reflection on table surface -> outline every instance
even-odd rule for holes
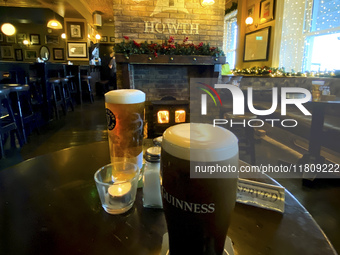
[[[108,142],[98,142],[86,145],[74,147],[31,159],[0,172],[0,236],[0,254],[98,254],[102,253],[121,254],[159,254],[161,249],[162,237],[167,230],[163,210],[144,209],[142,203],[142,190],[138,191],[136,202],[132,209],[123,215],[109,215],[102,209],[93,177],[96,170],[109,162]],[[291,194],[286,193],[285,214],[241,204],[236,205],[228,235],[234,243],[235,254],[281,254],[286,255],[305,254],[337,254],[324,234],[307,211],[303,208]],[[258,176],[260,181],[276,183],[265,176]],[[152,145],[151,141],[146,140],[148,146]]]

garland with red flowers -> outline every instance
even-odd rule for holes
[[[139,43],[134,40],[130,40],[128,36],[124,36],[124,41],[120,43],[115,45],[115,52],[124,54],[127,57],[133,54],[153,54],[156,58],[159,55],[207,55],[217,57],[224,56],[224,52],[217,47],[210,47],[209,43],[206,44],[202,42],[198,45],[194,45],[193,43],[188,43],[188,37],[185,38],[182,43],[177,43],[172,35],[165,43],[146,43],[148,42]]]

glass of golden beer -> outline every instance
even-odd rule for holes
[[[225,129],[207,124],[187,123],[173,126],[167,129],[163,135],[161,159],[162,193],[163,207],[167,223],[169,238],[169,250],[171,255],[184,255],[191,254],[200,255],[204,254],[208,255],[215,254],[222,255],[232,212],[235,204],[236,198],[238,172],[225,172],[221,175],[214,175],[206,178],[204,170],[211,166],[227,166],[233,166],[229,169],[238,169],[238,141],[234,134]],[[202,176],[193,172],[198,170],[204,172]]]
[[[108,138],[109,142],[111,163],[120,162],[129,162],[137,164],[140,169],[142,168],[143,153],[142,149],[143,141],[143,127],[144,115],[145,93],[139,90],[129,89],[122,89],[120,90],[113,90],[105,94],[105,102],[108,132]]]

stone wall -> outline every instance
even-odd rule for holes
[[[136,2],[132,0],[114,0],[115,40],[117,44],[123,40],[123,36],[127,36],[132,39],[138,42],[151,41],[160,43],[166,41],[170,36],[174,36],[176,42],[181,43],[185,37],[189,37],[189,43],[199,44],[201,42],[208,43],[212,46],[222,47],[223,39],[225,1],[221,0],[216,0],[212,6],[203,7],[200,0],[147,0]]]

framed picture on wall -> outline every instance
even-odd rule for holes
[[[30,34],[30,39],[31,45],[40,45],[40,35],[38,34]]]
[[[108,42],[108,37],[106,36],[102,36],[101,38],[101,42]]]
[[[14,57],[13,47],[11,46],[1,46],[1,50],[0,48],[1,54],[1,58],[4,59],[13,59]]]
[[[274,19],[274,4],[275,4],[274,0],[262,0],[260,3],[260,24],[261,24],[265,23]]]
[[[22,49],[15,49],[15,60],[18,61],[23,61],[23,53]]]
[[[83,39],[85,33],[84,28],[84,23],[80,22],[67,22],[68,38],[73,39]]]
[[[24,33],[19,33],[18,32],[17,37],[18,42],[22,42],[27,39],[27,35]]]
[[[4,40],[4,36],[0,31],[0,42],[3,42]]]
[[[251,17],[254,18],[255,6],[256,5],[253,5],[247,8],[247,17]]]
[[[59,42],[59,36],[57,35],[46,35],[45,38],[45,43],[48,44],[58,44]]]
[[[270,26],[247,34],[245,34],[244,57],[244,62],[259,61],[266,61],[268,60],[268,56],[270,43],[270,36],[271,28]]]
[[[87,58],[87,43],[85,42],[69,42],[67,43],[67,47],[68,57],[71,58]]]
[[[54,60],[64,60],[64,49],[62,48],[53,48],[53,56]]]
[[[9,43],[16,43],[16,36],[15,35],[13,36],[6,36],[6,42]]]
[[[115,37],[110,37],[110,42],[115,42]]]
[[[35,50],[26,50],[25,53],[25,59],[28,60],[36,60],[37,56],[37,51]]]

